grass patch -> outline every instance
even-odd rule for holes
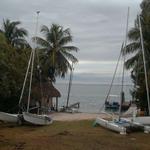
[[[142,150],[149,150],[150,146],[149,142],[150,136],[149,134],[145,134],[141,132],[138,132],[123,136],[100,127],[92,127],[93,121],[73,121],[71,122],[54,122],[52,125],[48,126],[39,127],[35,126],[16,126],[8,124],[0,124],[0,149],[5,150],[101,150],[99,149],[108,150]]]

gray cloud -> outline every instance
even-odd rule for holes
[[[119,54],[120,48],[122,43],[125,38],[126,19],[127,13],[127,8],[129,5],[131,9],[130,14],[129,26],[132,27],[134,23],[134,20],[138,12],[140,11],[139,6],[142,0],[106,0],[108,1],[100,0],[54,0],[1,0],[0,5],[0,10],[1,14],[0,19],[1,24],[3,18],[9,18],[13,20],[18,20],[22,21],[22,25],[28,30],[30,34],[29,37],[33,36],[35,28],[36,15],[35,11],[39,10],[41,11],[39,21],[39,25],[50,25],[54,22],[64,26],[65,28],[69,27],[71,30],[74,37],[74,45],[78,46],[80,50],[78,54],[74,54],[81,60],[100,61],[107,61],[116,60]]]

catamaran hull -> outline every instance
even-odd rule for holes
[[[113,131],[118,132],[121,134],[126,134],[126,128],[115,123],[116,122],[106,120],[101,118],[96,118],[96,119],[95,123],[103,127]]]
[[[25,112],[23,112],[23,116],[24,120],[32,124],[37,125],[47,125],[52,124],[53,121],[49,116],[45,115],[38,115]]]
[[[13,114],[2,112],[0,112],[0,120],[5,122],[16,123],[18,122],[18,114]]]
[[[131,117],[127,118],[122,118],[125,120],[130,122],[134,122],[139,123],[145,125],[150,125],[150,116],[142,116],[140,117],[133,117],[135,118]]]

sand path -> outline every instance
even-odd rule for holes
[[[81,120],[92,120],[96,119],[96,117],[104,118],[105,116],[105,118],[109,116],[107,114],[103,114],[89,113],[64,113],[60,112],[58,113],[53,113],[49,115],[54,119],[52,120],[59,121],[73,121],[78,120],[76,121]]]

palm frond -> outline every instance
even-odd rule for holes
[[[66,58],[74,63],[77,63],[78,61],[78,59],[70,53],[69,53],[65,51],[66,52],[61,52],[61,54],[63,54]]]
[[[31,48],[31,47],[27,41],[25,39],[21,38],[17,38],[12,40],[12,45],[17,48]]]
[[[23,28],[18,28],[18,24],[19,25],[22,23],[19,21],[11,21],[8,19],[4,20],[3,18],[3,30],[2,30],[5,36],[7,43],[13,45],[11,46],[15,46],[19,47],[16,45],[20,44],[18,45],[22,45],[23,42],[22,41],[24,37],[28,35],[27,30],[26,30]],[[17,43],[20,41],[21,43]],[[25,39],[24,40],[25,42]]]
[[[63,46],[69,43],[70,42],[72,42],[72,36],[65,36],[67,37],[63,37],[59,42],[59,45]]]
[[[50,46],[49,42],[44,39],[40,37],[34,37],[32,38],[33,42],[37,42],[37,45],[38,43],[41,47],[45,48],[46,47],[50,47]]]
[[[65,75],[68,71],[69,68],[71,71],[71,66],[67,58],[63,55],[62,54],[61,52],[58,52],[58,55],[57,60],[58,58],[56,66],[57,70],[57,75],[63,77],[65,77]]]
[[[130,58],[125,62],[125,66],[127,70],[128,70],[135,67],[138,61],[139,61],[139,57],[141,57],[141,53],[137,53],[136,55]]]
[[[17,28],[17,31],[15,32],[17,32],[19,37],[29,36],[28,35],[28,31],[26,29],[22,28]]]
[[[79,50],[77,47],[73,46],[64,46],[60,49],[62,49],[62,51],[72,52],[70,51],[78,52]]]
[[[71,32],[70,28],[68,28],[63,31],[64,36],[68,36],[66,35],[71,36]]]
[[[127,45],[127,46],[123,48],[123,51],[125,55],[135,53],[141,49],[141,43],[139,42],[133,42]]]
[[[40,31],[45,34],[46,33],[50,32],[49,28],[46,26],[44,25],[42,26]]]
[[[15,27],[21,24],[21,22],[19,21],[14,21],[10,23],[13,25],[11,26]]]
[[[140,37],[140,33],[139,28],[135,27],[133,28],[129,31],[128,36],[129,40],[134,41],[139,41]]]

